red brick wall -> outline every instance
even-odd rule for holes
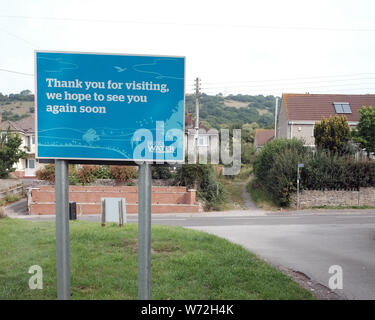
[[[138,213],[138,186],[121,186],[117,187],[109,186],[69,186],[69,201],[73,201],[77,203],[77,214],[97,214],[101,213],[101,199],[107,197],[119,197],[126,199],[126,209],[127,213]],[[155,187],[152,187],[152,213],[159,213],[199,212],[200,207],[196,203],[196,194],[195,190],[186,190],[186,187]],[[30,214],[34,215],[55,214],[55,188],[52,186],[43,186],[32,190],[31,197],[32,201],[29,207]]]

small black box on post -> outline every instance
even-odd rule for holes
[[[77,219],[76,208],[76,202],[69,202],[69,219],[71,220],[75,220]]]

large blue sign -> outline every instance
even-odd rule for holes
[[[37,51],[35,55],[36,69],[36,95],[37,99],[36,114],[37,157],[51,159],[114,160],[133,160],[184,161],[184,83],[185,61],[184,57],[140,56],[104,54],[52,52]]]

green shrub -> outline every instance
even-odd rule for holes
[[[257,155],[254,164],[254,174],[258,180],[262,182],[266,185],[272,177],[270,177],[269,173],[275,161],[275,157],[279,154],[283,152],[287,149],[291,149],[295,150],[296,155],[304,157],[308,153],[308,149],[304,145],[304,141],[294,138],[292,139],[275,139],[265,144],[261,150]]]
[[[335,153],[344,154],[346,147],[351,138],[351,133],[349,125],[347,119],[345,115],[341,116],[337,115],[327,118],[323,117],[321,121],[317,122],[314,127],[314,133],[315,143],[317,147],[329,150]]]
[[[282,206],[288,206],[290,203],[291,194],[296,190],[296,185],[297,163],[304,163],[310,151],[304,146],[303,140],[295,139],[275,139],[265,144],[256,158],[254,165],[254,174],[258,182],[262,184],[272,197],[274,202]]]
[[[169,166],[161,165],[156,165],[152,166],[152,178],[155,179],[168,179],[172,178],[172,174],[170,170]]]
[[[106,165],[96,166],[95,177],[98,179],[111,179],[111,175],[108,164]]]
[[[356,161],[351,155],[342,155],[332,152],[327,149],[318,149],[314,154],[300,147],[299,143],[290,142],[289,144],[279,140],[279,141],[267,143],[258,156],[255,163],[254,168],[256,179],[266,190],[270,195],[275,203],[281,206],[286,206],[290,205],[291,196],[296,190],[296,172],[298,163],[304,163],[304,167],[301,172],[300,189],[319,190],[359,190],[360,187],[375,187],[375,161],[367,160]]]
[[[296,183],[297,167],[298,163],[304,163],[307,155],[301,155],[297,149],[285,149],[285,150],[275,155],[273,164],[269,171],[268,176],[270,180],[268,181],[266,186],[268,190],[272,195],[274,202],[282,206],[290,206],[291,194],[296,191]]]
[[[225,198],[225,194],[223,186],[217,177],[214,169],[212,165],[206,164],[183,164],[177,171],[175,179],[177,184],[185,186],[189,188],[197,188],[197,196],[202,199],[205,203],[206,209],[210,209],[219,210],[220,205],[224,202]]]
[[[375,162],[370,160],[364,160],[356,161],[353,157],[347,156],[340,156],[337,154],[324,150],[318,150],[315,155],[309,158],[302,172],[302,184],[303,188],[313,190],[359,190],[360,187],[375,187]]]
[[[17,195],[11,194],[6,194],[5,199],[7,203],[9,203],[14,202],[19,200],[21,198]]]

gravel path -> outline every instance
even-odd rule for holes
[[[244,209],[247,210],[251,210],[258,209],[258,208],[254,202],[251,198],[250,194],[248,193],[246,189],[246,184],[247,186],[248,181],[247,181],[243,183],[242,190],[242,196],[244,200]]]

